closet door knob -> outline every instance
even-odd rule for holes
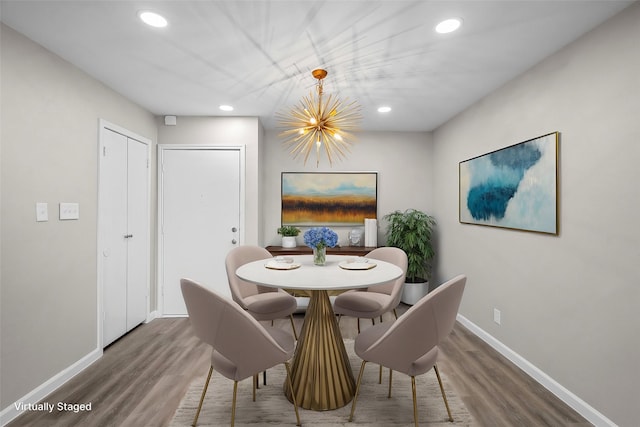
[[[232,239],[231,243],[232,241],[232,244],[236,244],[237,242],[237,240],[236,239]]]

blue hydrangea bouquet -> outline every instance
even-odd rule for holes
[[[338,236],[334,231],[327,227],[315,227],[311,228],[304,233],[304,242],[308,247],[319,249],[327,247],[335,247],[338,241]]]
[[[324,265],[326,261],[326,247],[336,247],[338,240],[338,236],[334,231],[327,227],[312,227],[304,233],[304,243],[313,249],[314,260],[314,264],[319,265]]]

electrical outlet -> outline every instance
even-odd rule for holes
[[[501,311],[495,308],[494,307],[493,315],[493,319],[496,324],[500,325],[501,323]]]

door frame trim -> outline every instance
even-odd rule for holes
[[[246,218],[245,220],[246,200],[246,145],[225,145],[203,144],[157,144],[157,231],[156,240],[157,244],[156,265],[156,313],[158,317],[187,317],[178,315],[164,315],[164,286],[162,272],[161,270],[164,264],[163,253],[163,241],[162,234],[164,222],[162,209],[163,201],[163,161],[165,152],[175,150],[203,150],[238,151],[240,160],[239,171],[239,182],[240,186],[239,197],[239,229],[238,244],[243,245],[245,241]]]
[[[103,219],[101,213],[102,196],[101,189],[102,154],[104,146],[104,131],[111,131],[122,135],[126,137],[147,145],[147,216],[149,224],[147,259],[145,261],[147,272],[147,279],[146,288],[147,298],[146,317],[148,322],[150,319],[150,311],[151,259],[152,237],[151,226],[152,222],[151,213],[151,161],[153,141],[146,137],[137,134],[127,129],[107,121],[103,119],[99,119],[98,144],[97,161],[98,165],[97,184],[98,189],[97,194],[97,243],[96,247],[97,303],[97,347],[101,354],[104,347],[103,343],[104,303],[103,295],[104,287],[102,273],[104,266],[101,254],[101,249],[104,240],[102,227]]]

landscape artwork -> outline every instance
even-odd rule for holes
[[[364,218],[377,218],[377,172],[315,173],[291,172],[282,172],[282,225],[307,226],[345,226],[364,225]]]
[[[464,161],[459,163],[459,222],[464,223],[516,229],[558,235],[557,173],[559,132],[548,134]]]

